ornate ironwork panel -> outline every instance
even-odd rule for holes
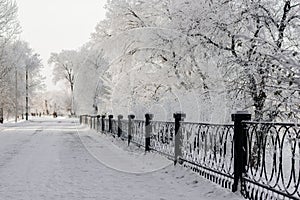
[[[97,116],[97,131],[98,133],[101,129],[102,123],[101,118],[98,118]]]
[[[231,187],[233,175],[233,164],[234,154],[233,156],[234,148],[233,144],[234,126],[232,125],[215,124],[197,123],[193,123],[181,122],[181,126],[182,138],[183,143],[182,150],[183,160],[191,164],[195,164],[198,168],[197,170],[202,174],[211,180],[211,175],[215,181],[225,187]]]
[[[151,122],[152,128],[152,133],[151,137],[150,148],[168,156],[169,157],[174,158],[175,140],[175,126],[174,122],[165,122],[157,121],[153,121]]]
[[[109,119],[104,119],[105,127],[105,129],[104,129],[107,134],[109,131]]]
[[[112,133],[114,136],[118,134],[118,120],[112,119]]]
[[[145,146],[145,121],[141,120],[133,120],[132,133],[132,142],[133,142],[139,145],[144,146]]]
[[[248,142],[247,149],[248,153],[246,173],[244,179],[245,180],[244,195],[251,199],[281,199],[285,198],[292,199],[300,199],[300,130],[298,125],[289,123],[268,123],[248,122],[244,122],[245,126],[247,129],[247,136]]]
[[[128,138],[128,125],[129,121],[127,120],[121,120],[122,128],[122,133],[121,138],[126,139]]]

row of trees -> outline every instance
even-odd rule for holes
[[[33,96],[35,91],[42,88],[42,77],[40,73],[41,66],[41,61],[38,54],[35,53],[29,46],[27,42],[19,40],[18,37],[21,31],[21,28],[17,19],[17,6],[15,2],[11,0],[0,0],[0,95],[1,93],[0,102],[1,117],[8,119],[15,115],[15,120],[22,115],[29,112],[30,102],[28,96]]]
[[[99,108],[100,112],[123,113],[133,112],[137,115],[146,111],[158,113],[161,118],[170,118],[166,113],[182,110],[187,113],[191,120],[212,121],[224,121],[233,110],[246,109],[254,113],[255,120],[295,119],[299,117],[299,82],[300,8],[300,0],[217,0],[110,0],[106,6],[107,14],[105,19],[99,22],[91,38],[84,47],[76,51],[63,51],[58,54],[53,54],[49,62],[55,63],[57,78],[64,74],[70,85],[76,105]],[[88,107],[81,112],[88,112]],[[62,57],[67,53],[67,58]]]

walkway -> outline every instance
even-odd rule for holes
[[[136,147],[127,147],[125,142],[95,132],[77,124],[77,120],[59,118],[55,119],[35,119],[29,122],[23,122],[16,124],[1,125],[0,138],[0,199],[9,200],[83,200],[87,199],[116,200],[178,200],[207,199],[215,200],[224,199],[243,199],[243,198],[204,179],[181,167],[174,167],[170,161],[154,153],[144,154],[143,150]]]

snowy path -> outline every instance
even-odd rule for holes
[[[95,133],[69,119],[37,119],[30,122],[23,122],[16,125],[10,124],[2,126],[0,133],[0,200],[39,200],[48,199],[58,200],[63,199],[68,200],[97,199],[130,200],[134,199],[143,200],[175,200],[180,199],[184,200],[199,199],[244,199],[227,190],[223,189],[180,167],[174,167],[171,162],[156,154],[144,154],[142,150],[135,149],[135,151],[126,147],[122,141],[118,141],[108,136]]]

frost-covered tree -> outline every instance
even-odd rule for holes
[[[0,81],[7,75],[10,70],[9,66],[5,65],[5,59],[6,55],[5,52],[5,48],[17,33],[19,33],[20,26],[17,20],[17,6],[15,2],[10,0],[1,0],[0,3]]]
[[[17,6],[14,0],[0,0],[0,91],[1,95],[0,102],[0,108],[5,112],[8,119],[14,110],[16,117],[24,112],[26,83],[25,78],[26,70],[28,77],[27,87],[28,94],[31,95],[41,86],[41,78],[40,72],[41,62],[37,55],[33,51],[26,42],[15,39],[20,32],[20,26],[17,17]]]
[[[179,6],[182,16],[188,13],[193,14],[186,25],[189,29],[185,29],[188,36],[201,41],[201,45],[205,45],[209,51],[207,56],[215,57],[214,54],[219,53],[216,58],[221,59],[222,67],[225,75],[224,80],[228,83],[227,87],[231,94],[231,99],[239,97],[245,102],[243,106],[245,108],[253,106],[256,120],[273,120],[277,117],[282,117],[286,118],[292,115],[296,116],[295,110],[297,106],[297,102],[295,101],[298,97],[295,90],[291,90],[290,86],[293,85],[295,76],[292,69],[298,68],[298,64],[297,57],[299,49],[299,1],[284,0],[280,1],[261,0],[253,1],[248,1],[229,1],[199,2],[191,1],[191,6],[187,5],[183,1]],[[202,9],[203,13],[199,15],[197,9]]]
[[[102,85],[101,76],[106,70],[107,65],[103,56],[103,51],[97,47],[97,48],[94,47],[95,43],[88,43],[78,51],[72,50],[65,50],[59,53],[52,53],[52,54],[48,62],[54,64],[54,81],[66,81],[70,87],[71,97],[71,113],[74,113],[76,109],[76,113],[88,113],[97,112],[99,101],[98,96],[102,94],[105,89],[98,92],[98,88]]]
[[[0,19],[0,32],[2,43],[5,39],[7,41],[11,39],[17,34],[20,32],[20,27],[17,18],[17,6],[15,1],[11,0],[0,0],[0,14],[1,12]]]
[[[53,72],[54,77],[53,80],[56,84],[59,81],[64,81],[68,84],[71,91],[72,93],[74,89],[75,73],[76,69],[80,66],[76,59],[77,57],[77,52],[74,50],[64,50],[59,53],[52,53],[48,61],[49,64],[53,64],[54,67]]]
[[[1,0],[0,3],[0,81],[7,75],[10,70],[9,66],[5,65],[5,59],[6,55],[5,52],[5,48],[14,37],[15,36],[19,33],[20,29],[19,22],[18,24],[17,17],[17,6],[15,2],[10,0]]]
[[[103,82],[101,78],[104,73],[106,72],[107,66],[106,60],[105,60],[102,49],[97,46],[96,48],[93,43],[88,43],[79,50],[77,54],[80,54],[81,62],[81,66],[76,73],[78,75],[74,78],[76,79],[76,83],[74,88],[74,92],[75,106],[78,113],[93,113],[97,114],[99,106],[105,98],[106,89],[103,85]]]
[[[25,107],[26,85],[27,83],[27,92],[30,97],[38,90],[42,89],[42,76],[40,75],[41,63],[38,54],[34,53],[27,43],[23,41],[15,41],[6,46],[4,53],[5,57],[5,65],[10,67],[11,69],[7,74],[3,80],[0,88],[1,92],[1,101],[2,105],[6,111],[11,110],[8,113],[8,117],[11,112],[15,111],[16,119],[18,115],[20,115],[25,112]],[[26,82],[26,72],[27,71],[28,78]],[[28,105],[31,106],[30,100]],[[28,99],[31,100],[31,98]]]
[[[280,118],[298,117],[299,106],[299,14],[300,1],[294,0],[282,0],[278,1],[266,0],[223,0],[219,1],[203,0],[136,0],[132,1],[124,0],[111,0],[106,4],[107,18],[98,23],[85,51],[78,52],[83,62],[80,72],[78,90],[87,93],[83,88],[92,87],[95,95],[87,94],[86,97],[95,103],[95,99],[99,99],[101,112],[137,112],[139,105],[141,113],[157,104],[168,107],[168,112],[173,112],[181,109],[188,112],[188,116],[201,112],[209,117],[192,118],[204,120],[219,120],[220,112],[230,113],[237,109],[247,109],[253,112],[256,120],[274,120]],[[84,74],[98,74],[89,81]],[[123,107],[118,111],[111,108]],[[195,113],[195,104],[199,105]],[[106,65],[101,62],[104,57]],[[213,112],[217,118],[211,117]]]
[[[137,104],[129,101],[138,101],[137,96],[143,96],[143,101],[138,104],[148,103],[150,108],[151,105],[159,102],[169,96],[176,105],[179,100],[177,96],[186,96],[187,94],[200,93],[197,98],[204,100],[208,89],[208,84],[205,79],[209,80],[207,73],[202,72],[208,67],[195,58],[197,52],[192,48],[196,43],[191,44],[187,40],[187,36],[173,26],[173,19],[171,11],[172,1],[111,1],[107,6],[108,10],[107,19],[98,24],[96,31],[92,36],[95,43],[100,43],[105,50],[106,55],[110,58],[110,68],[105,75],[106,75],[107,84],[117,88],[117,85],[128,85],[127,90],[123,89],[121,90],[117,89],[111,94],[111,98],[118,99],[123,96],[126,100],[123,102],[125,108],[130,104]],[[174,112],[175,107],[168,112]],[[128,82],[129,79],[137,81]],[[150,72],[151,76],[145,75]],[[185,102],[181,102],[182,106]],[[215,82],[211,80],[211,83]]]
[[[59,81],[64,81],[67,85],[68,83],[71,95],[71,97],[72,101],[70,111],[71,114],[75,114],[74,111],[73,103],[74,99],[73,100],[74,86],[75,82],[76,70],[80,68],[82,59],[81,61],[79,54],[74,50],[63,50],[59,53],[52,53],[48,61],[49,64],[53,64],[54,68],[53,69],[53,73],[54,77],[53,80],[56,84]]]

